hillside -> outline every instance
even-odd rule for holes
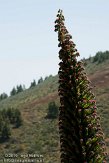
[[[14,154],[18,154],[20,156],[19,154],[34,154],[34,153],[43,155],[45,161],[43,162],[48,163],[59,163],[59,143],[58,124],[58,120],[56,119],[51,120],[45,118],[47,114],[48,106],[49,102],[54,100],[59,107],[59,99],[57,90],[58,86],[58,76],[54,76],[54,77],[51,76],[43,82],[34,87],[35,88],[28,89],[16,95],[0,101],[0,109],[12,107],[17,108],[20,110],[23,118],[23,124],[20,128],[12,129],[12,134],[10,139],[6,142],[0,144],[0,159],[3,160],[1,159],[7,156],[5,155],[10,153]],[[93,62],[93,57],[90,58],[84,61],[87,74],[92,83],[91,83],[93,87],[93,91],[96,96],[97,101],[98,111],[101,116],[101,123],[105,134],[105,138],[108,148],[108,153],[109,151],[109,99],[109,59],[107,59],[102,62],[98,63],[97,61]]]

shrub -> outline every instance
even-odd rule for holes
[[[11,124],[15,125],[14,126],[14,127],[18,127],[22,125],[22,121],[21,112],[17,109],[11,108],[7,108],[9,109],[2,109],[0,112],[1,115],[3,120],[6,121],[4,120],[8,120],[10,123]]]
[[[48,112],[46,118],[50,119],[54,119],[58,117],[58,107],[55,103],[54,101],[52,102],[50,102],[48,106]]]
[[[0,142],[3,142],[10,138],[11,133],[8,120],[6,119],[4,120],[1,114],[0,116]]]
[[[22,125],[22,123],[21,112],[17,109],[12,108],[8,108],[6,114],[7,112],[7,116],[9,119],[10,123],[14,125],[14,127],[18,127]]]

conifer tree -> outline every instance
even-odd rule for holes
[[[8,120],[7,119],[3,119],[5,118],[0,114],[0,143],[5,141],[6,140],[10,138],[11,133]]]
[[[62,10],[58,10],[57,18],[55,22],[55,30],[58,34],[58,38],[60,50],[59,53],[59,57],[61,61],[59,64],[59,72],[58,70],[59,78],[59,86],[58,90],[60,98],[60,103],[61,105],[59,109],[59,125],[60,141],[61,163],[104,163],[106,154],[105,153],[105,147],[104,138],[100,123],[100,117],[98,116],[95,98],[94,94],[91,92],[91,88],[90,83],[84,71],[83,67],[82,62],[76,60],[79,55],[74,43],[71,39],[72,39],[72,37],[68,32],[64,24],[65,19],[62,13]]]
[[[38,84],[42,83],[43,82],[43,78],[42,77],[38,80]]]
[[[15,87],[14,87],[10,93],[10,96],[13,96],[17,94],[17,91]]]
[[[30,88],[32,88],[36,86],[36,81],[34,79],[33,82],[31,82]]]
[[[50,119],[54,119],[58,117],[58,107],[54,101],[53,101],[49,103],[48,106],[48,112],[46,118]]]
[[[7,120],[3,121],[2,122],[2,130],[0,138],[0,142],[1,140],[4,141],[10,138],[11,133],[9,125]]]
[[[0,100],[6,99],[8,96],[6,93],[2,93],[0,96]]]
[[[19,85],[18,85],[16,89],[17,89],[17,93],[19,93],[23,91],[23,88],[21,84]]]
[[[12,124],[17,128],[22,125],[23,119],[22,121],[21,112],[18,110],[20,109],[8,108],[6,112],[6,115],[10,122]]]

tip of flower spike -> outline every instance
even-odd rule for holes
[[[62,10],[60,9],[59,8],[58,13],[62,13]]]

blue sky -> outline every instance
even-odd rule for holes
[[[58,71],[58,52],[59,50],[57,46],[57,33],[54,32],[54,23],[58,9],[62,9],[66,20],[65,23],[70,33],[73,37],[73,41],[76,43],[78,51],[80,52],[81,58],[85,57],[86,59],[90,55],[94,56],[96,52],[101,51],[109,50],[109,0],[75,0],[77,1],[69,0],[45,0],[47,1],[41,0],[0,0],[0,77],[1,75],[0,84],[0,93],[4,92],[9,93],[12,88],[18,84],[25,84],[27,88],[33,79],[39,80],[40,76],[46,77],[44,76],[51,74],[55,75]]]

